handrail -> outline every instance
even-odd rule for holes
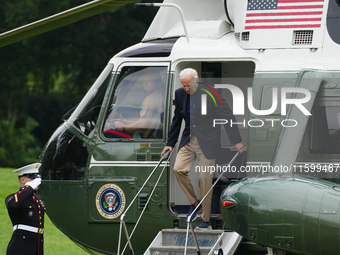
[[[213,184],[211,188],[209,190],[201,200],[193,211],[187,219],[187,228],[186,235],[185,246],[184,255],[186,255],[187,250],[187,246],[189,230],[189,226],[190,226],[192,233],[196,246],[197,250],[197,254],[199,255],[201,254],[200,250],[195,233],[191,223],[191,219],[194,214],[202,203],[213,189],[214,187],[221,178],[223,174],[223,171]],[[228,164],[227,168],[232,164],[240,153],[238,152],[237,152]],[[246,150],[246,145],[248,141],[248,139],[247,138],[243,144],[245,148],[245,152]]]
[[[121,254],[120,253],[120,247],[122,235],[122,229],[124,226],[124,230],[126,235],[130,250],[131,255],[135,255],[133,250],[132,245],[124,219],[127,212],[130,208],[137,198],[138,196],[149,181],[164,159],[167,159],[167,163],[168,162],[171,156],[170,151],[169,149],[163,156],[150,174],[137,193],[130,203],[127,208],[123,213],[120,219],[120,226],[118,244],[117,255]],[[145,210],[146,206],[150,200],[151,197],[163,173],[165,166],[164,166],[162,171],[155,185],[147,202],[136,224],[137,225],[142,215]],[[135,229],[133,229],[133,231],[131,235],[131,237],[133,233]],[[124,251],[126,247],[127,246],[125,246]]]
[[[187,28],[185,21],[185,19],[183,11],[180,6],[176,5],[178,4],[168,3],[136,3],[135,5],[151,6],[160,7],[173,7],[178,10],[182,21],[183,26],[186,39],[189,44],[190,42],[190,40]]]

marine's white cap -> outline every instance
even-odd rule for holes
[[[33,163],[35,164],[31,164],[20,168],[14,171],[18,173],[18,176],[29,175],[33,174],[37,174],[40,172],[38,171],[40,166],[41,166],[41,163]]]

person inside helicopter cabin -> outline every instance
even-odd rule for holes
[[[148,94],[145,99],[144,99],[140,108],[139,117],[137,120],[129,119],[129,116],[125,117],[124,115],[120,114],[118,118],[111,119],[108,121],[108,125],[104,128],[105,137],[110,138],[126,138],[131,139],[136,138],[147,138],[151,136],[154,131],[160,129],[161,115],[163,111],[164,98],[164,94],[161,88],[161,82],[162,78],[160,72],[154,69],[147,69],[145,70],[142,78],[143,82],[143,88]]]
[[[39,163],[34,163],[18,169],[14,171],[18,174],[19,184],[20,182],[20,188],[18,192],[9,195],[5,200],[6,207],[13,226],[13,233],[10,241],[8,245],[6,255],[15,255],[19,254],[36,255],[40,255],[44,254],[44,246],[43,248],[44,240],[44,220],[45,206],[40,196],[35,193],[42,180],[38,174],[38,170],[41,164]]]
[[[191,68],[186,68],[180,72],[179,76],[182,87],[175,91],[175,110],[169,134],[168,141],[161,154],[162,157],[169,149],[170,153],[177,142],[181,128],[182,120],[184,120],[185,125],[180,142],[173,170],[178,182],[186,195],[191,205],[187,216],[187,220],[199,203],[188,175],[195,161],[200,168],[199,175],[200,199],[202,199],[212,186],[213,173],[209,170],[203,170],[215,165],[215,159],[221,143],[220,136],[220,129],[216,129],[213,125],[213,119],[231,119],[236,122],[235,117],[224,98],[220,94],[221,104],[216,106],[211,98],[207,96],[207,114],[202,114],[201,109],[201,96],[208,90],[213,89],[199,84],[198,74],[196,70]],[[201,220],[196,229],[211,229],[210,220],[211,210],[212,190],[202,203],[202,209]],[[224,125],[225,129],[230,140],[237,152],[242,153],[244,150],[241,137],[237,126]],[[197,211],[192,216],[191,220],[195,219]]]

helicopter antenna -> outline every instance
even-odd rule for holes
[[[235,27],[233,22],[230,17],[228,10],[227,4],[227,0],[225,0],[224,3],[225,12],[228,20],[233,27]]]
[[[178,5],[169,3],[136,3],[135,5],[147,6],[164,7],[172,7],[176,8],[179,12],[181,17],[184,30],[186,39],[189,44],[190,42],[189,35],[187,29],[187,27],[185,21],[184,14],[182,10]]]

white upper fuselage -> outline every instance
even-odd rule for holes
[[[181,18],[177,9],[170,7],[161,7],[154,20],[142,41],[146,42],[157,39],[164,39],[174,37],[180,37],[174,45],[170,56],[166,58],[174,63],[188,59],[207,60],[211,61],[218,60],[253,60],[256,64],[256,72],[293,72],[305,69],[338,70],[340,61],[340,45],[333,41],[329,35],[326,25],[328,4],[328,0],[321,0],[314,3],[302,3],[302,5],[311,4],[318,5],[310,10],[317,9],[319,13],[312,23],[317,23],[316,27],[312,28],[308,26],[304,28],[299,27],[297,20],[306,18],[297,18],[291,23],[290,28],[254,29],[247,25],[247,17],[248,13],[247,8],[248,0],[231,0],[227,1],[229,20],[226,15],[223,0],[212,0],[206,1],[188,0],[184,1],[176,0],[165,1],[164,3],[176,4],[182,9],[185,18],[186,34]],[[233,22],[234,26],[229,24],[230,20]],[[140,7],[144,8],[155,8],[153,7]]]

